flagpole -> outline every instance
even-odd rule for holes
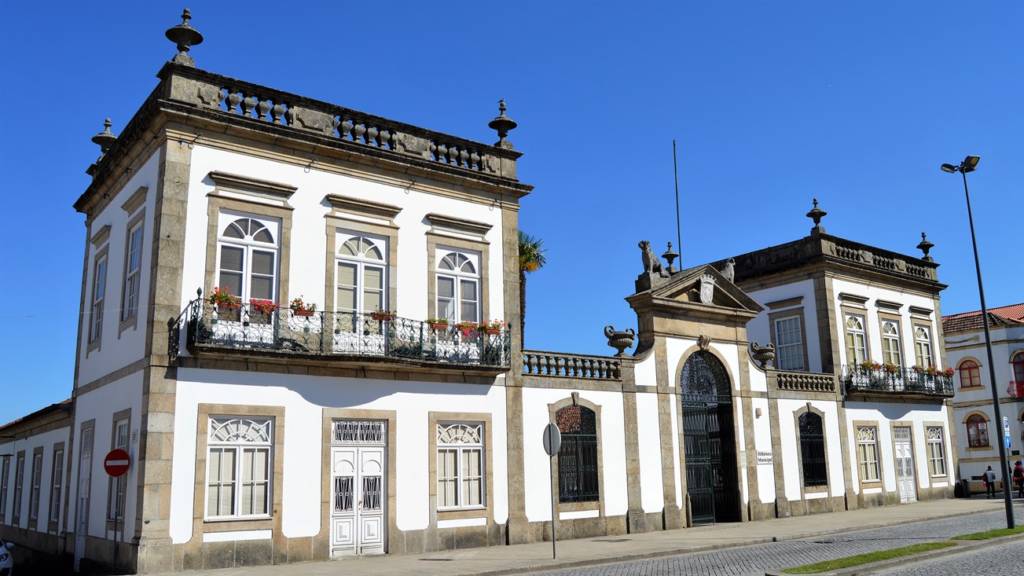
[[[673,153],[673,165],[674,175],[675,195],[677,230],[677,244],[676,251],[681,255],[682,251],[681,240],[680,200],[679,197],[678,176],[677,151],[676,140],[672,139]],[[680,257],[680,270],[682,267],[682,261]]]

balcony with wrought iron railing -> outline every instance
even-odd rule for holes
[[[930,399],[939,399],[950,398],[954,396],[953,376],[946,371],[927,370],[894,366],[843,366],[841,379],[845,387],[847,397],[886,397],[903,396]]]
[[[214,303],[198,297],[176,318],[169,321],[169,357],[176,363],[181,357],[223,352],[292,358],[369,361],[420,364],[442,367],[472,368],[496,372],[506,371],[510,365],[510,337],[507,327],[464,323],[455,325],[439,322],[432,323],[400,317],[388,312],[360,313],[278,308],[268,303]]]

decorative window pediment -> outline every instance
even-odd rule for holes
[[[483,436],[482,424],[472,425],[458,423],[460,424],[438,425],[437,430],[437,440],[438,444],[452,445],[457,444],[481,444]]]

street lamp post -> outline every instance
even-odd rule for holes
[[[975,170],[981,157],[969,155],[958,165],[945,163],[941,165],[941,171],[948,173],[961,173],[964,187],[978,286],[989,371],[995,424],[997,429],[1000,429],[1002,419],[996,382],[996,376],[990,334],[988,313],[986,305],[971,206],[966,174]],[[999,449],[1001,477],[1002,481],[1007,527],[1012,529],[1015,525],[1007,465],[1007,457],[1005,443],[1001,437],[998,443]]]

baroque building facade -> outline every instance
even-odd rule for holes
[[[160,70],[158,85],[117,137],[107,129],[95,138],[104,154],[89,170],[93,181],[74,205],[87,220],[74,392],[59,437],[37,442],[64,462],[57,526],[27,523],[1,496],[2,537],[28,542],[27,531],[43,532],[50,548],[82,561],[152,572],[522,543],[550,538],[551,500],[555,499],[559,537],[612,535],[841,510],[951,496],[957,464],[939,309],[940,284],[931,256],[911,257],[825,234],[816,204],[809,236],[719,262],[677,270],[671,250],[661,259],[642,241],[642,270],[626,302],[636,312],[638,331],[605,329],[616,357],[523,350],[519,332],[518,203],[533,187],[518,180],[505,105],[490,124],[500,139],[491,146],[197,69],[187,49],[202,39],[186,20],[169,32],[180,52]],[[103,475],[102,454],[123,447],[133,459],[128,473],[116,481]],[[552,477],[540,434],[551,421],[563,434]],[[4,459],[2,495],[14,494],[25,465]]]

